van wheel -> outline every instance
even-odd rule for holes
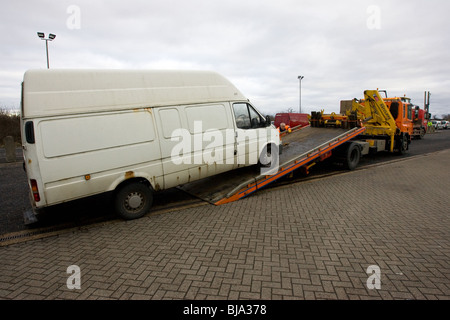
[[[346,157],[344,163],[345,168],[349,170],[354,170],[358,166],[360,159],[361,155],[361,151],[359,146],[355,143],[351,143],[347,149],[346,153]]]
[[[137,219],[143,216],[150,211],[153,201],[153,193],[151,189],[147,186],[145,184],[136,182],[136,183],[127,184],[118,191],[115,197],[115,208],[119,216],[127,220]]]

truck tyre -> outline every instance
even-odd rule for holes
[[[351,143],[348,147],[345,154],[344,165],[346,169],[350,170],[354,170],[358,166],[360,159],[361,155],[361,151],[360,147],[356,144],[355,143]]]
[[[420,133],[419,139],[423,139],[425,136],[426,132],[425,128],[421,128]]]
[[[143,183],[138,182],[134,182],[124,186],[117,191],[115,198],[115,208],[118,215],[124,219],[129,220],[140,218],[150,211],[153,201],[153,193],[151,189]]]
[[[397,148],[397,153],[398,155],[402,155],[405,154],[406,150],[408,150],[408,140],[407,135],[403,134],[396,140]]]

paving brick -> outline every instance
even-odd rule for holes
[[[58,236],[0,247],[0,299],[106,299],[139,300],[156,299],[341,299],[345,300],[408,299],[450,299],[450,220],[443,207],[449,207],[448,191],[450,187],[450,150],[439,153],[311,181],[261,191],[248,198],[222,206],[202,206],[130,221],[119,221],[91,226]],[[70,290],[66,288],[67,266],[76,264],[81,268],[82,290]],[[381,273],[381,290],[368,290],[366,283],[369,276],[366,272],[369,265],[379,265]],[[440,184],[436,185],[428,178],[436,172],[441,172]],[[416,179],[424,182],[420,192],[413,192]]]

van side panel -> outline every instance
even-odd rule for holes
[[[154,188],[162,187],[162,167],[160,159],[161,155],[159,144],[154,126],[153,114],[151,109],[142,109],[125,112],[116,112],[43,119],[37,122],[36,131],[37,141],[41,146],[38,150],[38,157],[46,201],[49,205],[112,190],[121,182],[132,177],[143,177],[150,181]]]
[[[161,149],[165,189],[236,168],[234,156],[235,142],[234,129],[230,106],[228,102],[222,103],[206,104],[157,108],[155,119],[161,123],[158,127],[161,138]]]
[[[44,155],[47,159],[56,157],[67,156],[79,153],[85,153],[98,150],[115,148],[128,145],[155,141],[155,134],[153,126],[147,124],[151,123],[151,116],[147,113],[141,111],[139,112],[117,113],[83,116],[72,118],[60,118],[56,120],[49,119],[39,122]]]

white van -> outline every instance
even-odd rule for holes
[[[233,84],[216,72],[196,71],[81,70],[47,70],[28,70],[24,75],[22,86],[21,119],[23,152],[34,214],[46,207],[97,194],[113,191],[116,211],[125,219],[139,218],[150,210],[155,192],[255,163],[260,159],[267,165],[279,149],[280,139],[278,131],[249,101]]]

